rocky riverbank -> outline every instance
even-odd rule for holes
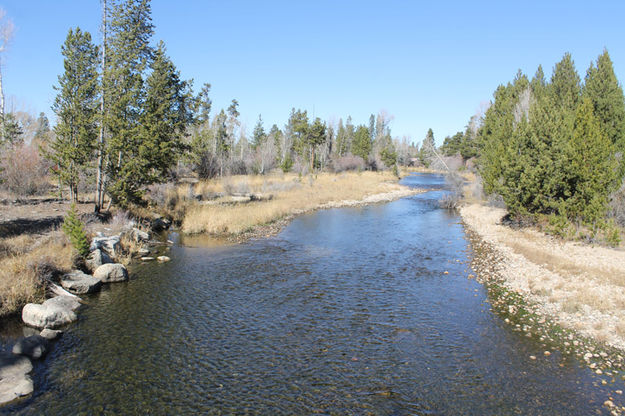
[[[170,259],[166,256],[150,257],[150,254],[159,254],[158,246],[163,245],[159,242],[151,240],[151,233],[137,228],[130,227],[119,234],[108,236],[98,233],[91,241],[90,253],[82,267],[64,274],[53,281],[47,282],[47,292],[51,297],[41,303],[28,303],[21,309],[21,317],[24,324],[31,328],[33,334],[20,339],[14,344],[11,352],[6,351],[0,352],[0,406],[30,395],[35,387],[29,374],[33,368],[31,360],[43,359],[53,345],[54,340],[63,333],[57,328],[63,328],[78,319],[78,313],[84,302],[79,296],[95,293],[101,289],[103,285],[126,281],[130,278],[126,267],[122,262],[133,256],[140,256],[141,261],[148,261],[158,259],[161,263]],[[169,223],[161,221],[157,228],[169,227]]]
[[[562,354],[575,356],[595,373],[604,385],[614,383],[617,378],[625,380],[625,347],[623,325],[625,314],[625,252],[618,250],[558,240],[532,229],[512,229],[500,223],[506,210],[474,204],[462,207],[460,211],[474,252],[472,266],[476,278],[487,287],[492,309],[514,330],[541,343],[546,358],[556,349]],[[605,406],[613,414],[622,414],[625,409],[621,389],[615,387],[612,395],[605,398]],[[538,360],[544,357],[530,356],[527,360]]]

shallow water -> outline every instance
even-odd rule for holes
[[[614,386],[600,387],[600,379],[574,360],[555,353],[546,358],[540,345],[505,326],[490,310],[484,287],[468,277],[471,252],[458,216],[437,207],[444,181],[441,176],[421,174],[403,179],[406,184],[433,189],[427,193],[382,205],[326,210],[299,217],[276,237],[233,246],[216,245],[201,239],[178,239],[168,255],[173,259],[167,264],[139,264],[133,267],[131,281],[106,287],[100,294],[89,297],[77,323],[70,326],[43,363],[35,367],[36,392],[32,398],[0,411],[22,414],[302,414],[448,415],[557,414],[586,415],[607,412],[601,405]],[[5,330],[1,346],[8,348],[19,330]]]

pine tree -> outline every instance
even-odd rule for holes
[[[429,167],[431,160],[434,155],[435,143],[434,134],[431,128],[429,128],[425,138],[423,140],[419,154],[419,158],[421,162],[424,166]]]
[[[267,138],[267,136],[264,130],[263,125],[262,119],[261,115],[259,115],[258,120],[255,126],[253,131],[252,144],[253,148],[255,149],[262,145]]]
[[[361,125],[357,127],[352,144],[352,154],[360,157],[366,162],[372,150],[372,146],[371,135],[368,128],[365,126]]]
[[[55,128],[56,138],[51,145],[47,155],[56,167],[55,171],[59,176],[60,181],[68,186],[70,191],[70,198],[73,202],[78,200],[78,186],[81,173],[85,171],[95,148],[97,132],[98,78],[98,49],[91,42],[91,35],[76,28],[76,30],[70,29],[62,49],[62,53],[64,57],[64,72],[58,79],[59,84],[55,89],[59,92],[52,107],[59,120]]]
[[[614,72],[613,66],[607,50],[604,50],[602,54],[598,57],[596,67],[592,63],[586,74],[583,96],[590,99],[593,105],[595,116],[599,122],[602,130],[621,153],[625,152],[625,99],[622,88],[618,81]],[[620,173],[621,177],[625,172],[625,158],[621,161]]]
[[[78,215],[76,204],[72,203],[71,207],[62,224],[62,229],[69,239],[72,245],[83,259],[90,253],[90,246],[85,233],[83,224]]]
[[[584,98],[576,113],[574,130],[569,149],[570,155],[569,175],[568,176],[569,186],[572,191],[571,196],[563,203],[568,217],[573,220],[578,219],[587,224],[595,226],[604,219],[607,208],[608,196],[615,188],[617,184],[617,165],[613,145],[608,137],[601,128],[601,122],[593,114],[593,102],[588,98]]]
[[[105,116],[106,129],[110,137],[106,144],[107,171],[109,180],[108,189],[114,200],[123,204],[136,199],[138,190],[133,181],[135,167],[124,168],[129,163],[136,165],[142,163],[133,159],[142,137],[141,117],[144,92],[144,74],[153,56],[153,50],[149,43],[154,30],[151,20],[151,8],[149,0],[126,0],[115,5],[111,11],[109,35],[107,39],[107,58],[103,76],[105,97],[107,108]]]
[[[315,149],[320,145],[324,143],[326,139],[326,126],[318,116],[309,128],[306,135],[306,141],[310,149],[310,171],[312,172],[314,168],[315,156]]]

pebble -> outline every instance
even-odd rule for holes
[[[140,260],[143,261],[150,261],[154,260],[154,257],[141,257]]]
[[[536,360],[536,356],[532,355],[531,355],[528,357],[532,360]]]
[[[551,352],[549,351],[545,351],[544,354],[546,356],[550,356],[551,354]]]
[[[600,369],[598,369],[594,372],[599,375],[603,374],[602,370]]]
[[[621,395],[623,394],[623,391],[621,390],[616,390],[615,393]]]
[[[166,256],[158,256],[157,259],[159,262],[167,262],[171,260],[170,257]]]
[[[606,400],[604,403],[604,406],[609,407],[614,407],[614,403],[610,400]]]

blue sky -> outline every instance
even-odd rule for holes
[[[383,110],[394,117],[391,127],[394,136],[408,136],[419,143],[431,126],[439,144],[445,136],[463,129],[471,115],[490,99],[497,85],[511,80],[519,69],[531,75],[541,63],[547,75],[566,51],[570,51],[582,78],[590,62],[607,47],[620,82],[625,79],[625,2],[539,1],[512,2],[502,1],[483,2],[353,1],[194,1],[152,0],[154,43],[162,39],[166,44],[169,54],[184,78],[194,78],[197,91],[204,81],[212,84],[213,111],[227,107],[232,98],[239,100],[241,118],[250,133],[260,113],[267,128],[273,123],[284,124],[292,107],[305,109],[327,120],[351,115],[355,123],[366,123],[370,114]],[[13,42],[3,58],[3,83],[9,106],[38,114],[43,110],[52,119],[53,86],[62,70],[61,46],[70,27],[78,26],[89,31],[99,40],[100,4],[99,0],[7,0],[0,3],[16,26]]]

